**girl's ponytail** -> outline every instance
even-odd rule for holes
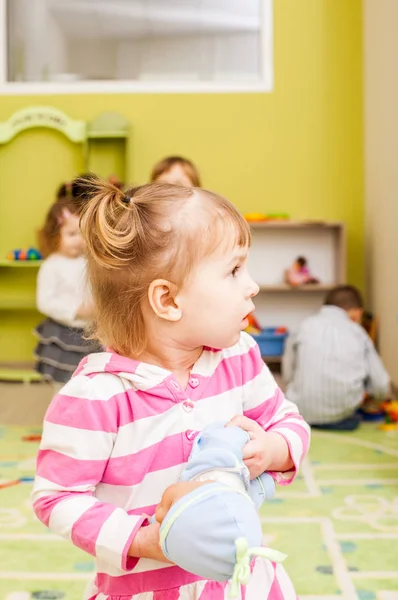
[[[89,257],[93,258],[100,266],[110,269],[118,269],[123,267],[134,258],[134,248],[142,247],[144,240],[144,229],[141,222],[139,205],[134,202],[134,194],[139,188],[133,189],[131,195],[126,196],[118,187],[107,181],[102,180],[94,175],[89,175],[75,180],[72,184],[80,191],[75,197],[74,201],[81,216],[81,230],[86,243]]]

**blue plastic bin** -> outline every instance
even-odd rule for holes
[[[288,332],[282,333],[276,332],[277,328],[266,328],[262,329],[261,333],[257,335],[252,334],[252,336],[257,342],[259,346],[262,356],[280,356],[283,354],[285,341],[288,335]]]

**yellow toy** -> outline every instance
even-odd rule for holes
[[[254,222],[265,221],[266,219],[266,215],[262,213],[252,212],[254,213],[246,213],[244,216],[245,220],[249,222]]]
[[[384,402],[380,407],[385,411],[386,415],[386,419],[384,423],[379,428],[385,431],[390,431],[398,429],[398,400],[391,400]]]
[[[245,218],[247,222],[255,222],[276,221],[286,221],[290,218],[288,214],[284,213],[272,213],[266,214],[258,212],[254,212],[252,213],[248,213],[244,214],[244,218]]]

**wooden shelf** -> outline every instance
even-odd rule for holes
[[[330,229],[339,228],[343,225],[339,222],[307,221],[279,220],[270,220],[268,221],[248,221],[249,226],[254,229],[262,229],[269,228],[273,229],[277,228],[290,229]]]
[[[126,139],[130,136],[128,132],[118,131],[114,130],[116,131],[111,131],[107,132],[97,131],[99,132],[92,131],[88,133],[87,138],[93,140],[99,140],[122,139]]]
[[[10,310],[14,311],[23,310],[36,311],[36,298],[33,289],[29,294],[27,290],[5,289],[7,290],[0,289],[0,310]],[[16,261],[5,259],[0,259],[0,268],[21,269],[38,269],[43,261],[37,260]],[[10,279],[15,276],[8,272],[6,280]],[[36,277],[33,271],[29,276],[29,280],[32,281],[32,277]],[[26,281],[27,273],[23,276]]]
[[[281,284],[277,285],[260,285],[260,292],[277,293],[306,293],[325,292],[329,291],[335,287],[334,285],[316,284],[309,284],[298,286],[292,286],[285,284]]]
[[[16,261],[5,259],[0,259],[0,267],[21,268],[35,268],[40,267],[43,261],[41,260],[34,260]]]

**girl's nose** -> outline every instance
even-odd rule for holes
[[[252,280],[251,279],[250,297],[253,297],[257,295],[260,289],[258,284]]]

